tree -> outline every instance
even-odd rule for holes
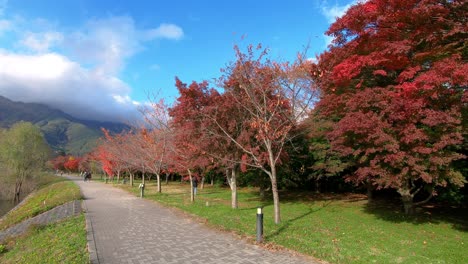
[[[224,133],[216,123],[223,124],[223,128],[231,133],[231,137],[237,139],[242,131],[238,126],[244,117],[232,110],[235,108],[227,106],[233,102],[225,97],[220,95],[216,90],[208,88],[208,82],[199,83],[193,82],[189,86],[176,78],[176,85],[180,94],[176,105],[171,109],[170,113],[173,118],[172,123],[173,127],[176,132],[174,137],[176,146],[182,147],[186,151],[183,155],[192,160],[196,161],[193,168],[198,167],[199,170],[205,170],[215,166],[223,167],[227,167],[226,174],[232,194],[231,204],[232,208],[238,208],[237,195],[237,176],[240,170],[239,164],[241,160],[242,153],[236,148],[231,140],[227,139]]]
[[[77,172],[78,170],[81,159],[82,158],[70,156],[66,162],[64,164],[64,168],[68,170],[70,172]]]
[[[192,183],[193,171],[203,170],[202,168],[209,166],[212,160],[204,149],[207,146],[212,142],[204,133],[203,128],[203,117],[202,113],[205,106],[209,104],[207,93],[207,82],[198,83],[194,82],[189,87],[176,78],[176,85],[180,94],[175,105],[169,109],[169,114],[172,118],[170,125],[170,132],[169,156],[168,160],[173,169],[183,175],[188,174],[191,186],[191,200],[194,201],[194,196]]]
[[[134,154],[133,149],[129,149],[132,143],[130,139],[130,132],[126,132],[124,131],[118,134],[112,136],[108,130],[102,129],[104,136],[101,142],[101,146],[106,150],[107,154],[105,158],[109,160],[112,164],[113,171],[117,173],[117,182],[119,182],[121,174],[124,170],[128,170],[130,166],[131,168],[130,161],[132,159],[128,158]],[[130,181],[133,187],[133,178],[131,174]]]
[[[8,169],[13,172],[15,179],[15,185],[14,198],[15,202],[19,202],[21,197],[22,186],[25,181],[33,176],[36,171],[44,168],[46,162],[50,153],[50,149],[38,127],[26,122],[20,122],[15,124],[8,130],[4,133],[0,139],[0,159]]]
[[[214,122],[222,132],[222,136],[234,144],[242,153],[241,163],[242,167],[248,166],[259,169],[268,175],[271,183],[274,205],[275,223],[281,222],[278,188],[278,181],[277,168],[286,154],[284,147],[300,132],[296,127],[308,114],[313,102],[317,95],[310,73],[311,63],[299,55],[297,60],[293,63],[286,62],[282,63],[274,62],[266,58],[267,52],[259,44],[255,50],[251,45],[245,55],[235,46],[237,60],[224,69],[224,75],[220,80],[220,84],[224,90],[223,96],[227,97],[233,102],[232,107],[245,114],[241,126],[243,135],[238,137],[228,130],[221,120],[214,120]]]
[[[53,167],[53,169],[58,170],[63,170],[65,169],[64,165],[66,161],[67,163],[68,157],[69,156],[63,156],[61,155],[56,157],[50,161]]]
[[[308,143],[309,157],[313,160],[310,162],[312,171],[310,176],[315,180],[315,191],[320,193],[320,181],[325,178],[342,176],[343,172],[350,165],[333,150],[329,141],[326,136],[328,132],[330,132],[333,126],[333,122],[331,120],[321,119],[321,116],[315,111],[308,117],[302,125],[307,128],[308,133],[306,138],[310,139]],[[371,192],[367,193],[371,195]],[[368,198],[372,198],[369,195]]]
[[[449,185],[462,186],[464,179],[451,165],[453,161],[465,157],[456,151],[463,138],[461,132],[462,107],[466,109],[468,96],[466,88],[468,83],[466,12],[467,1],[425,0],[368,0],[352,7],[330,27],[327,33],[335,38],[328,51],[320,55],[318,66],[313,72],[322,89],[323,97],[319,105],[320,112],[330,120],[337,121],[332,131],[328,136],[334,150],[351,159],[357,169],[348,179],[356,183],[369,182],[379,188],[395,188],[401,196],[406,213],[411,213],[415,205],[414,198],[424,188],[429,195],[423,202],[428,201],[436,192],[434,187]]]
[[[147,126],[152,129],[141,129],[141,138],[147,146],[143,152],[145,158],[147,162],[147,166],[151,172],[155,174],[157,179],[157,189],[158,193],[161,193],[161,174],[164,168],[168,167],[167,160],[169,145],[170,135],[172,131],[170,127],[169,116],[169,107],[162,99],[157,102],[153,100],[148,107],[141,109],[140,111],[144,117]],[[166,180],[167,182],[167,175]]]

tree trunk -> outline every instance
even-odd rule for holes
[[[168,185],[169,179],[169,174],[167,173],[165,173],[165,184]]]
[[[237,209],[238,208],[238,204],[237,185],[237,176],[239,172],[239,166],[235,165],[233,169],[232,168],[231,184],[230,183],[231,191],[231,205],[233,209]]]
[[[202,176],[200,187],[200,189],[204,189],[205,176]]]
[[[213,186],[214,186],[214,177],[212,174],[211,178],[211,182],[210,185]]]
[[[316,194],[320,193],[320,179],[318,178],[316,178],[315,183],[315,193],[318,193]]]
[[[120,170],[118,170],[117,173],[117,184],[121,183],[120,182]]]
[[[157,175],[156,173],[157,181],[157,192],[160,193],[161,193],[161,182],[160,177],[161,179],[159,172]]]
[[[22,185],[22,181],[20,180],[18,181],[17,179],[15,186],[14,201],[15,203],[19,203],[20,201],[21,189]]]
[[[412,215],[415,211],[413,201],[414,196],[415,195],[411,194],[411,190],[407,188],[401,188],[397,190],[401,197],[403,203],[404,211],[406,215]]]
[[[273,166],[272,170],[271,179],[272,192],[273,196],[274,208],[274,214],[275,224],[279,224],[281,222],[280,211],[280,207],[278,189],[277,184],[276,171],[276,170]]]
[[[134,185],[134,174],[130,172],[129,175],[130,173],[130,184],[132,188]]]
[[[142,184],[145,184],[145,172],[142,172]]]
[[[275,224],[279,224],[281,222],[280,207],[279,195],[278,191],[277,182],[277,177],[276,164],[270,147],[269,149],[269,157],[270,173],[268,174],[270,178],[271,182],[274,206],[274,214]]]
[[[191,202],[193,203],[195,199],[194,198],[194,192],[192,179],[192,175],[190,169],[188,169],[189,176],[190,186],[190,190]]]

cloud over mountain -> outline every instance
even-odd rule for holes
[[[121,79],[121,73],[130,58],[145,49],[145,45],[150,45],[152,41],[173,40],[180,40],[184,35],[182,28],[174,24],[162,24],[153,28],[138,28],[131,16],[110,16],[105,18],[87,20],[80,28],[71,30],[62,30],[57,26],[44,20],[10,19],[0,17],[0,39],[2,31],[11,30],[16,39],[15,45],[0,50],[0,95],[16,101],[44,103],[80,118],[104,121],[115,121],[124,122],[139,116],[137,107],[140,103],[131,98],[132,88]]]

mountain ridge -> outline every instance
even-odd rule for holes
[[[44,134],[46,140],[55,152],[61,154],[81,155],[90,152],[96,145],[98,139],[103,136],[101,128],[107,129],[114,133],[118,133],[131,127],[121,123],[86,120],[76,118],[62,111],[40,103],[32,103],[16,102],[0,95],[0,128],[9,128],[14,124],[21,121],[30,122],[38,126]]]

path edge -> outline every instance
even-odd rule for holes
[[[82,206],[85,216],[86,224],[87,244],[88,251],[89,255],[89,260],[91,264],[100,264],[97,252],[96,245],[92,223],[90,219],[88,209],[86,205],[86,202],[83,198],[82,202]]]

